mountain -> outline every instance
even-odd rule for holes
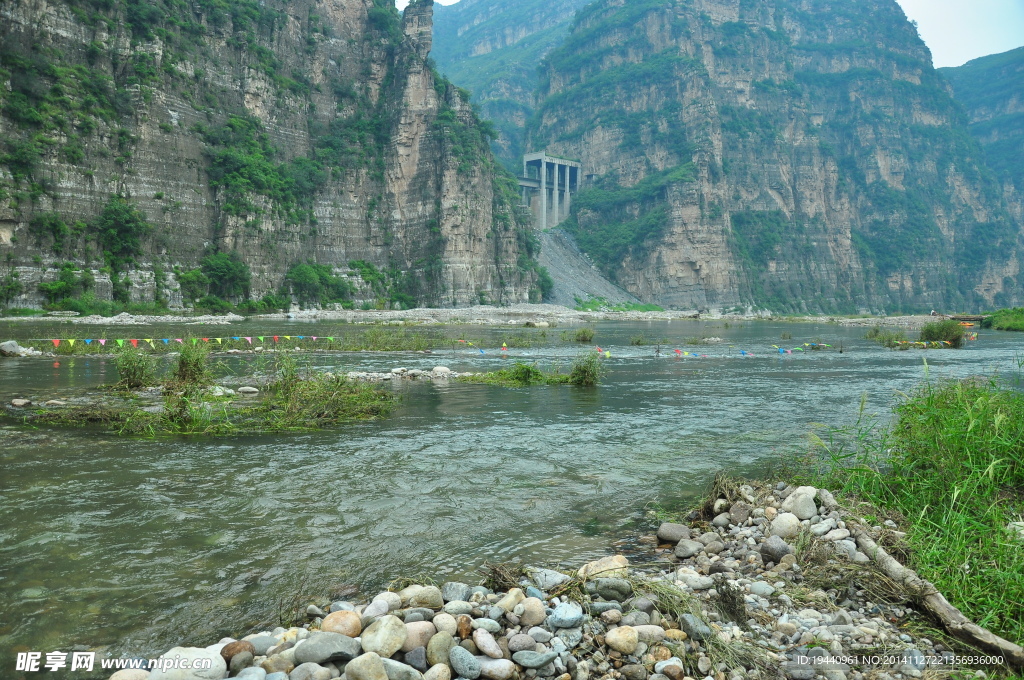
[[[211,295],[236,301],[271,294],[263,306],[277,307],[290,292],[305,303],[427,304],[443,306],[537,300],[536,240],[518,203],[516,180],[498,166],[488,148],[488,134],[461,91],[434,71],[427,57],[432,45],[432,0],[415,0],[401,16],[389,0],[23,0],[5,0],[0,9],[0,303],[27,307],[49,300],[59,308],[89,308],[80,300],[170,304]]]
[[[939,69],[940,73],[952,84],[954,96],[967,110],[970,121],[969,130],[984,148],[988,164],[998,175],[1003,185],[1005,195],[1019,221],[1024,221],[1024,46],[1007,52],[975,59],[960,67]]]
[[[585,6],[591,0],[518,0],[514,2],[497,2],[493,0],[462,0],[456,4],[435,7],[435,47],[432,55],[441,71],[454,82],[470,91],[484,118],[494,122],[498,135],[492,147],[505,166],[517,172],[521,170],[520,158],[528,150],[523,147],[526,124],[533,112],[538,68],[546,54],[565,38],[575,11]]]
[[[929,52],[895,0],[596,0],[575,15],[568,37],[546,57],[538,86],[538,105],[528,125],[528,147],[579,160],[592,180],[576,198],[567,228],[608,277],[642,300],[680,308],[755,305],[776,310],[837,312],[964,309],[1021,303],[1022,232],[967,125],[967,118],[932,65]]]

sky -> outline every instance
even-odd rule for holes
[[[897,0],[903,8],[909,19],[917,21],[920,35],[931,50],[935,67],[958,66],[977,57],[1003,52],[1024,45],[1024,0]],[[459,0],[435,0],[439,4],[450,5]],[[397,0],[398,9],[403,9],[408,0]]]

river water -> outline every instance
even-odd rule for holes
[[[839,426],[855,421],[863,394],[869,411],[886,416],[898,395],[925,379],[924,358],[931,378],[1017,373],[1022,336],[988,331],[964,350],[892,352],[863,339],[865,329],[790,322],[600,322],[593,342],[612,353],[599,388],[545,387],[514,389],[459,384],[403,383],[401,401],[392,418],[315,433],[204,439],[127,439],[96,432],[21,428],[8,418],[0,432],[0,651],[110,647],[109,652],[153,655],[183,641],[203,645],[274,619],[296,592],[319,598],[355,587],[368,594],[399,576],[477,579],[483,561],[518,559],[534,564],[574,566],[617,549],[616,541],[633,532],[648,503],[674,504],[693,496],[720,470],[756,476],[772,462],[807,451],[806,435],[822,423]],[[117,379],[111,359],[102,357],[0,360],[0,401],[20,395],[49,400]],[[456,371],[497,369],[511,360],[492,350],[482,354],[463,346],[434,353],[308,353],[305,357],[312,367],[342,371],[447,366]],[[508,354],[546,367],[571,360],[581,347],[559,340],[561,329],[534,332],[537,344]],[[272,327],[253,321],[208,331],[219,335],[330,334],[330,329],[278,322]],[[834,348],[779,356],[772,344],[794,347],[824,341]],[[460,327],[447,332],[501,339],[505,329]],[[21,338],[50,336],[53,328],[20,324],[15,329]],[[653,346],[631,346],[630,337],[667,338],[659,358]],[[685,344],[686,337],[718,336],[725,342],[700,347]],[[95,331],[96,336],[130,337],[140,330],[116,328]],[[675,348],[707,354],[705,358],[672,358]],[[175,334],[175,329],[149,328],[146,335]]]

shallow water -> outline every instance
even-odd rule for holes
[[[533,563],[573,565],[612,551],[650,502],[672,503],[695,493],[719,470],[756,475],[774,460],[806,451],[805,436],[819,424],[842,425],[854,421],[863,394],[869,411],[886,415],[898,394],[923,380],[926,356],[931,378],[1015,373],[1022,336],[988,331],[962,351],[892,352],[863,339],[865,329],[824,325],[672,321],[598,324],[594,342],[612,353],[600,388],[541,387],[509,389],[477,385],[403,383],[401,403],[392,418],[319,433],[206,439],[124,439],[102,433],[20,428],[8,419],[0,431],[0,650],[112,646],[114,653],[151,654],[185,641],[202,645],[274,619],[296,592],[319,598],[352,586],[367,593],[402,575],[474,578],[484,560],[520,559]],[[425,354],[306,354],[312,367],[342,371],[445,366],[457,371],[492,370],[515,358],[565,366],[581,347],[558,340],[562,329],[547,329],[530,349],[480,353],[464,348]],[[111,360],[101,357],[0,360],[0,401],[17,396],[56,398],[117,379]],[[707,353],[706,359],[654,357],[654,346],[632,347],[628,339],[637,334],[670,340],[667,347]],[[794,347],[821,339],[835,349],[778,356],[771,344]],[[328,333],[328,329],[279,322],[263,333]],[[54,336],[52,327],[19,325],[21,338]],[[257,321],[220,328],[219,334],[254,335]],[[685,346],[685,337],[721,336],[726,342],[704,347]],[[469,336],[503,338],[505,329],[463,328]],[[130,337],[140,330],[110,328],[105,337]],[[175,331],[168,328],[145,331],[156,336]],[[246,358],[235,358],[235,369],[242,372]]]

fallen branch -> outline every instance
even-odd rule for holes
[[[875,561],[885,574],[906,588],[910,595],[935,617],[951,635],[985,652],[1003,657],[1007,665],[1017,669],[1024,669],[1024,648],[996,635],[972,622],[945,598],[932,583],[920,577],[917,573],[901,564],[880,546],[860,527],[849,527],[861,551]]]

